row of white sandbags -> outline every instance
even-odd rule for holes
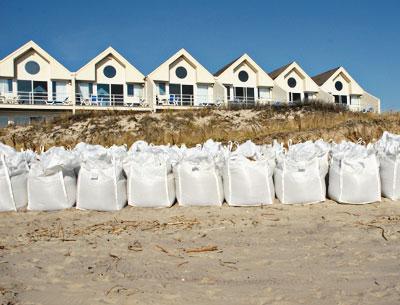
[[[24,205],[22,199],[14,200],[13,197],[24,197],[23,184],[10,184],[8,180],[15,181],[28,181],[27,192],[29,210],[48,210],[72,207],[76,202],[79,209],[114,210],[122,208],[126,203],[127,195],[129,204],[139,206],[155,206],[160,207],[173,205],[176,196],[180,205],[221,205],[224,199],[231,205],[256,205],[272,203],[275,193],[272,178],[274,173],[276,194],[282,203],[311,203],[325,200],[326,192],[325,178],[328,171],[328,157],[331,150],[331,165],[329,169],[329,197],[340,202],[353,203],[366,203],[380,200],[379,164],[373,148],[347,142],[332,146],[322,141],[308,142],[290,146],[287,152],[283,151],[281,146],[257,146],[250,142],[240,145],[236,150],[208,140],[204,145],[189,149],[184,147],[150,146],[143,142],[135,143],[127,154],[125,147],[112,147],[108,149],[97,145],[78,144],[74,151],[67,151],[61,148],[54,148],[40,155],[39,160],[33,160],[28,176],[27,164],[33,154],[16,153],[25,162],[21,175],[11,174],[13,166],[3,166],[3,182],[0,186],[5,188],[0,194],[0,210],[14,210]],[[396,136],[385,133],[381,140],[375,145],[379,156],[389,164],[381,169],[383,195],[393,199],[398,199],[397,159],[398,151],[393,148],[393,143]],[[387,156],[389,151],[395,157],[394,166],[390,167],[393,158]],[[79,171],[77,192],[75,176]],[[128,188],[123,172],[123,168],[128,178]],[[384,192],[388,188],[392,193]]]

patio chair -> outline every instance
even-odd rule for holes
[[[14,93],[5,93],[5,101],[3,101],[7,104],[18,104],[18,101],[19,97],[14,95],[12,94]]]
[[[103,98],[100,98],[96,95],[91,95],[90,98],[90,105],[93,106],[103,106]]]

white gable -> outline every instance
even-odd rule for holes
[[[291,63],[284,71],[280,73],[280,75],[275,78],[275,82],[282,88],[287,91],[306,92],[319,92],[319,87],[303,69],[295,62]],[[289,78],[293,78],[296,80],[296,84],[295,88],[289,87],[288,82]]]
[[[148,75],[148,77],[154,81],[176,82],[183,83],[198,83],[213,84],[215,81],[213,75],[209,72],[195,59],[186,51],[186,50],[182,49],[175,54]],[[176,73],[176,69],[181,66],[187,70],[187,76],[183,79],[177,79]]]
[[[220,83],[229,84],[240,87],[274,87],[274,82],[268,74],[259,66],[246,53],[238,59],[223,71],[217,78]],[[249,77],[247,81],[243,82],[240,80],[238,74],[242,71],[246,71]]]

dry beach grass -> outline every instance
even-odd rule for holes
[[[65,115],[50,122],[23,127],[10,127],[0,130],[0,141],[18,148],[30,148],[38,150],[42,146],[46,148],[56,145],[71,147],[82,141],[109,146],[113,144],[126,144],[130,146],[135,140],[144,140],[156,144],[184,144],[191,146],[205,141],[210,138],[221,142],[236,141],[243,142],[249,138],[258,143],[269,143],[274,139],[285,141],[291,139],[295,142],[320,138],[337,141],[344,139],[356,141],[360,138],[369,141],[379,138],[384,130],[400,134],[400,113],[389,113],[379,114],[349,112],[337,107],[328,105],[308,105],[302,106],[284,107],[277,109],[270,107],[260,107],[252,109],[204,109],[196,111],[174,111],[170,110],[154,113],[120,112],[84,112],[74,115]]]

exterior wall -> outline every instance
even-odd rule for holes
[[[150,107],[154,109],[154,107],[156,106],[155,99],[154,101],[156,94],[156,86],[154,82],[151,79],[147,78],[146,77],[145,84],[145,92],[146,96],[145,97]]]
[[[96,81],[97,83],[112,84],[125,84],[126,82],[126,77],[125,67],[113,57],[109,57],[105,58],[99,62],[95,65]],[[103,71],[106,66],[111,66],[115,68],[116,70],[116,74],[113,78],[109,78],[104,75],[104,71]]]
[[[319,100],[327,102],[334,102],[334,97],[330,94],[320,89],[317,94],[317,97],[315,97]]]
[[[235,87],[250,87],[257,88],[258,84],[257,79],[257,73],[245,62],[244,62],[234,69],[232,77],[232,82],[231,84]],[[242,82],[239,78],[239,73],[242,71],[248,72],[247,73],[249,77],[247,81],[246,82]]]
[[[282,103],[283,102],[287,102],[288,95],[287,91],[286,91],[280,87],[276,85],[272,88],[272,96],[273,102],[278,102]]]
[[[170,65],[169,66],[169,77],[168,82],[171,83],[186,84],[193,85],[197,83],[197,79],[196,70],[185,58],[180,57],[179,59],[174,62]],[[187,76],[183,79],[177,77],[175,72],[177,68],[183,66],[187,71]]]
[[[361,108],[361,110],[366,110],[370,107],[372,107],[376,113],[380,113],[380,99],[366,92],[365,91],[361,98],[360,104]]]
[[[213,98],[215,102],[220,102],[226,104],[227,104],[226,90],[224,86],[218,82],[216,82],[213,88]]]

